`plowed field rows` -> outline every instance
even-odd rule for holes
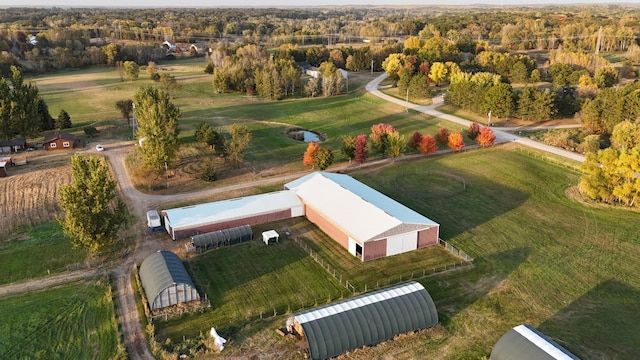
[[[11,172],[7,178],[0,178],[0,225],[0,237],[3,237],[19,227],[30,226],[54,220],[61,212],[57,204],[58,191],[61,184],[71,183],[71,165],[64,165],[48,168],[43,168],[30,171]]]

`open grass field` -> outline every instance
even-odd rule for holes
[[[194,280],[206,294],[211,303],[211,311],[174,320],[154,322],[161,342],[168,337],[174,342],[184,336],[193,337],[213,324],[221,334],[235,335],[240,324],[259,318],[262,313],[264,318],[278,314],[291,313],[351,296],[351,291],[345,288],[291,239],[296,238],[315,248],[320,248],[320,255],[337,273],[336,277],[354,284],[358,292],[365,291],[365,284],[371,289],[401,282],[399,276],[446,265],[461,261],[439,246],[435,246],[377,261],[362,263],[338,245],[314,225],[303,218],[296,218],[253,227],[254,240],[244,244],[212,250],[192,257],[187,263],[194,276]],[[270,229],[275,229],[281,234],[280,243],[267,246],[259,239],[261,232]],[[284,235],[288,230],[290,237]]]
[[[60,272],[67,271],[69,265],[83,262],[87,254],[86,250],[72,248],[70,241],[63,237],[61,228],[57,222],[50,222],[34,226],[11,235],[8,240],[0,242],[0,264],[2,264],[0,271],[0,285],[27,279],[41,277]]]
[[[640,255],[640,238],[637,233],[640,214],[623,210],[594,208],[571,200],[567,193],[580,176],[573,170],[534,158],[513,143],[498,147],[406,162],[375,169],[366,169],[351,175],[406,204],[441,224],[441,237],[475,257],[475,266],[438,274],[419,280],[431,294],[439,311],[440,326],[344,355],[344,359],[392,358],[397,359],[478,359],[488,356],[498,339],[512,327],[524,323],[532,325],[583,359],[633,359],[640,350],[640,334],[635,330],[640,319],[640,269],[636,260]],[[197,279],[219,277],[228,273],[241,280],[232,289],[241,289],[265,277],[278,277],[288,265],[251,265],[251,275],[237,275],[240,270],[223,260],[233,252],[245,249],[238,247],[207,253],[191,261]],[[416,266],[401,255],[360,265],[321,236],[307,238],[332,265],[347,269],[361,265],[364,272],[351,272],[367,282],[402,272]],[[262,344],[269,339],[274,342],[268,349],[292,349],[292,344],[286,339],[271,336],[275,326],[282,326],[286,316],[280,316],[280,324],[275,319],[254,322],[232,329],[229,349],[233,354],[248,343]],[[197,332],[212,320],[192,327],[185,324],[200,324],[200,314],[190,319],[175,320],[159,326],[162,334]],[[219,295],[234,312],[233,301],[244,307],[249,301],[229,287],[217,291],[207,284],[213,305]],[[309,259],[304,253],[286,255],[299,263]],[[248,288],[246,294],[263,296],[267,291]],[[286,284],[283,294],[299,296],[308,290],[292,292]],[[300,356],[294,351],[284,358],[296,359]],[[309,279],[306,273],[296,272],[297,277]],[[281,249],[283,244],[259,250]],[[301,289],[319,280],[307,280]],[[258,308],[269,304],[266,296]],[[245,262],[234,257],[233,264]],[[264,259],[275,259],[262,252]]]
[[[104,279],[93,283],[80,282],[53,289],[0,299],[0,357],[4,359],[124,359],[123,346],[120,344],[110,288]]]

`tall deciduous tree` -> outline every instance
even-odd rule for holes
[[[435,85],[439,85],[442,80],[446,79],[448,69],[447,68],[444,63],[440,62],[436,62],[431,65],[429,74],[429,78],[437,84]]]
[[[136,135],[138,139],[144,138],[145,140],[139,148],[142,153],[144,161],[146,164],[157,170],[163,169],[167,163],[167,166],[171,164],[179,147],[178,132],[178,122],[181,116],[180,109],[171,102],[167,93],[153,86],[146,86],[139,89],[134,96],[136,117],[138,124]]]
[[[368,155],[367,136],[363,134],[357,135],[356,142],[354,161],[360,164],[364,163],[368,159]]]
[[[118,231],[125,225],[127,210],[124,204],[118,197],[116,193],[117,182],[111,178],[105,160],[99,157],[83,157],[75,154],[71,159],[73,184],[60,186],[60,206],[65,213],[64,217],[58,220],[62,226],[65,236],[69,238],[74,246],[83,246],[93,253],[101,253],[110,249],[117,240]]]
[[[597,153],[587,153],[585,161],[582,168],[583,172],[579,186],[582,193],[595,200],[610,203],[617,203],[632,207],[640,207],[640,178],[638,175],[640,172],[640,147],[635,147],[631,149],[619,150],[610,148],[598,151]]]
[[[242,163],[244,159],[244,151],[251,141],[251,134],[247,126],[243,125],[233,124],[230,129],[231,138],[228,144],[228,157],[232,164],[236,166]]]
[[[126,80],[131,80],[129,81],[135,80],[138,78],[139,74],[139,67],[135,62],[131,61],[125,61],[122,65],[123,78]]]
[[[461,133],[457,132],[451,132],[449,135],[447,144],[450,149],[455,150],[460,150],[464,148],[465,144]]]

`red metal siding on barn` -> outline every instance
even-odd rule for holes
[[[308,220],[315,224],[324,232],[341,245],[348,250],[349,242],[349,236],[343,232],[338,228],[334,225],[327,219],[313,209],[305,205],[305,214]]]
[[[439,227],[433,225],[433,227],[418,232],[418,248],[427,246],[437,244],[439,235],[438,233]]]
[[[174,229],[174,240],[195,235],[231,228],[246,225],[254,225],[291,218],[291,209],[287,209],[276,212],[251,216],[245,218],[237,219],[211,224],[203,225],[182,229]]]
[[[371,260],[383,257],[386,257],[387,243],[387,238],[379,240],[366,242],[365,241],[363,250],[364,256],[364,261]]]

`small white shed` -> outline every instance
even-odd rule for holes
[[[274,230],[269,230],[262,233],[263,242],[267,245],[271,242],[279,242],[279,234]]]

